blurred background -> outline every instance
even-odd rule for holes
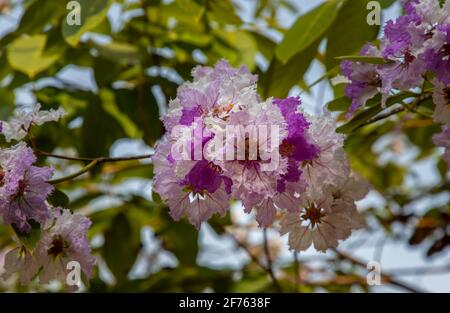
[[[365,43],[374,41],[383,33],[382,25],[367,25],[367,0],[335,1],[303,0],[182,0],[170,1],[148,0],[78,0],[81,10],[81,26],[67,24],[68,1],[20,0],[0,0],[0,120],[8,119],[15,108],[26,108],[40,102],[44,109],[62,107],[69,113],[61,124],[51,123],[36,129],[35,137],[38,150],[82,157],[125,156],[150,152],[165,132],[159,118],[165,113],[168,101],[176,96],[176,88],[190,77],[191,68],[199,64],[212,65],[223,57],[236,66],[244,64],[259,77],[259,92],[263,97],[301,95],[305,111],[319,115],[330,101],[343,96],[343,85],[333,86],[329,80],[339,73],[338,56],[356,54]],[[105,164],[78,179],[58,185],[68,207],[90,217],[94,223],[89,233],[98,264],[94,279],[81,290],[90,292],[113,291],[163,292],[168,291],[221,292],[393,292],[416,291],[450,292],[450,236],[449,177],[439,151],[432,145],[431,136],[440,129],[427,118],[406,113],[353,132],[347,137],[346,148],[354,170],[370,181],[374,190],[357,206],[366,215],[368,227],[355,233],[339,246],[339,252],[319,253],[312,249],[297,255],[287,250],[287,237],[280,237],[276,227],[265,232],[257,227],[254,216],[243,213],[240,203],[233,203],[226,218],[215,217],[198,232],[185,221],[173,222],[168,215],[166,207],[152,191],[152,165],[148,162],[131,161],[118,164]],[[20,286],[14,277],[7,281],[0,280],[0,291],[57,291],[62,289],[58,284]],[[54,166],[59,177],[83,167],[80,162],[40,158],[40,162]],[[380,0],[382,23],[401,14],[401,1]],[[383,278],[382,286],[367,286],[368,261],[379,261]],[[0,269],[5,253],[14,246],[9,229],[0,225]],[[343,124],[343,108],[330,107]]]

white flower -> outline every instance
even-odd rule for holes
[[[433,116],[434,121],[445,125],[450,128],[450,86],[446,86],[438,80],[436,78],[433,82],[434,87],[433,100],[435,106],[435,110]]]
[[[41,107],[39,103],[33,107],[31,111],[21,110],[17,112],[16,116],[12,118],[7,122],[0,122],[0,132],[4,135],[7,142],[9,142],[12,140],[21,140],[27,135],[29,130],[32,125],[41,125],[47,122],[53,121],[57,121],[66,114],[63,108],[61,107],[56,110],[52,109],[47,111],[46,110],[42,111],[40,109]]]
[[[447,0],[442,9],[438,0],[421,0],[418,4],[414,5],[418,14],[422,17],[424,23],[431,25],[438,24],[445,24],[450,22],[450,1]]]
[[[323,185],[326,183],[334,183],[334,180],[340,177],[347,177],[350,173],[350,168],[345,155],[345,152],[343,148],[344,136],[335,132],[337,126],[335,121],[331,114],[324,114],[323,116],[317,117],[310,117],[311,124],[308,133],[311,142],[320,148],[319,155],[313,160],[303,164],[304,176],[309,185]]]
[[[35,255],[39,265],[42,266],[42,270],[39,274],[40,283],[44,284],[54,279],[66,282],[67,271],[66,267],[68,262],[75,261],[79,263],[84,274],[89,278],[92,276],[92,270],[96,260],[94,256],[92,256],[87,237],[87,231],[91,224],[89,219],[80,214],[73,214],[66,209],[54,208],[54,220],[49,221],[48,225],[44,227],[41,234],[41,238],[36,248]]]
[[[19,273],[20,277],[19,283],[23,286],[28,284],[31,282],[38,272],[39,267],[36,260],[31,254],[23,245],[18,247],[11,250],[6,254],[4,264],[4,272],[1,277],[6,280],[12,275],[17,272]]]
[[[356,206],[354,202],[364,197],[368,190],[367,185],[360,180],[350,176],[348,179],[341,181],[342,185],[326,185],[321,192],[320,188],[309,186],[302,200],[302,209],[298,212],[289,212],[284,215],[281,221],[281,235],[289,234],[288,243],[291,250],[300,251],[306,250],[313,244],[316,250],[323,252],[330,248],[337,248],[339,240],[345,240],[351,235],[352,230],[361,228],[364,224],[364,220],[357,210]]]

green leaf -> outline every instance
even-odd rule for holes
[[[106,17],[107,12],[111,3],[111,0],[78,0],[81,10],[81,21],[80,25],[69,25],[67,21],[63,21],[62,26],[62,33],[64,38],[69,45],[73,46],[77,46],[80,40],[82,35],[87,32],[91,31],[101,24]]]
[[[365,56],[356,55],[352,55],[350,56],[340,56],[335,58],[335,59],[340,60],[347,60],[351,61],[358,62],[373,64],[389,64],[393,62],[385,59],[381,57]]]
[[[138,138],[142,136],[142,132],[140,130],[128,116],[122,112],[120,110],[116,103],[114,91],[104,88],[100,90],[100,96],[102,101],[102,105],[103,109],[113,117],[122,127],[127,136],[133,138]]]
[[[65,193],[58,189],[55,189],[52,193],[47,199],[48,202],[56,208],[57,207],[68,208],[69,204],[70,201],[68,196]]]
[[[378,0],[378,1],[380,4],[382,9],[384,9],[388,8],[393,4],[394,4],[396,0]]]
[[[140,232],[139,228],[136,228],[131,225],[129,220],[124,213],[118,213],[112,221],[111,227],[104,233],[105,239],[103,250],[103,255],[109,268],[119,283],[123,282],[127,280],[127,276],[134,264],[140,248]]]
[[[31,251],[33,251],[40,239],[41,233],[41,227],[39,223],[33,220],[28,220],[28,222],[31,226],[31,232],[29,233],[24,233],[19,230],[13,223],[12,226],[16,234],[25,247]]]
[[[256,42],[258,49],[264,56],[267,60],[271,60],[273,56],[275,50],[276,44],[273,40],[257,32],[249,32],[254,38]]]
[[[283,40],[276,49],[276,55],[278,59],[284,63],[286,63],[295,55],[303,51],[309,47],[320,38],[322,38],[325,33],[332,24],[338,14],[341,1],[333,0],[321,5],[315,9],[300,17],[285,35]]]
[[[22,17],[21,17],[19,26],[15,33],[20,34],[32,34],[42,32],[45,27],[50,24],[56,24],[58,20],[66,11],[66,5],[65,1],[55,1],[41,0],[37,0],[32,2],[25,6],[25,11]]]
[[[199,21],[200,19],[203,15],[205,11],[205,7],[198,4],[195,1],[191,0],[180,0],[176,1],[176,3],[182,10],[183,12],[195,21]]]
[[[197,266],[196,260],[199,249],[198,244],[198,240],[199,232],[190,224],[184,219],[174,222],[168,213],[169,209],[163,205],[158,205],[157,216],[149,222],[158,237],[162,240],[164,248],[172,252],[183,266],[188,265],[193,266]],[[155,197],[156,193],[152,196]]]
[[[224,234],[226,230],[225,231],[226,226],[228,226],[232,224],[231,215],[229,211],[228,211],[226,216],[224,217],[218,215],[214,215],[211,219],[208,220],[208,224],[213,228],[216,233],[220,235]]]
[[[208,15],[217,22],[225,24],[238,25],[242,24],[242,20],[240,18],[236,13],[233,3],[229,0],[209,0],[207,3],[209,10]]]
[[[330,28],[327,37],[327,44],[325,65],[328,70],[335,66],[340,62],[334,58],[336,57],[356,53],[368,42],[375,40],[378,34],[380,26],[376,25],[369,25],[367,22],[367,12],[366,8],[367,4],[370,0],[353,0],[345,2],[333,24]]]
[[[109,114],[105,112],[99,99],[95,97],[90,97],[89,101],[89,105],[83,113],[83,123],[81,131],[81,140],[79,150],[80,150],[80,154],[89,157],[109,156],[109,150],[114,141],[125,136],[122,126]]]
[[[290,59],[287,64],[284,64],[276,58],[273,59],[266,73],[261,78],[260,88],[263,88],[263,95],[266,97],[272,96],[282,98],[286,96],[292,87],[298,84],[302,81],[304,75],[317,53],[318,46],[320,42],[318,41],[304,51],[299,53]]]
[[[47,39],[47,35],[35,35],[28,37],[21,37],[15,40],[7,49],[7,58],[9,63],[12,68],[17,70],[26,74],[31,78],[33,78],[41,72],[49,68],[58,58],[57,54],[48,55],[44,54],[44,50]]]
[[[337,112],[347,111],[351,103],[351,101],[348,97],[344,96],[343,96],[330,101],[327,105],[327,107],[329,111],[339,111]]]
[[[140,55],[138,49],[134,46],[127,43],[114,41],[105,45],[99,44],[93,41],[89,41],[88,44],[91,47],[96,49],[101,56],[113,61],[117,63],[136,63],[139,59]]]
[[[119,89],[115,90],[115,95],[116,103],[121,112],[127,115],[135,125],[137,125],[141,131],[142,129],[145,142],[151,145],[157,140],[159,139],[163,132],[163,128],[162,123],[159,117],[159,109],[156,100],[151,91],[151,84],[147,83],[138,86],[134,89]]]
[[[370,119],[374,117],[384,109],[381,106],[381,99],[380,94],[374,98],[368,101],[369,102],[365,105],[369,107],[363,110],[362,110],[355,114],[355,115],[350,121],[336,129],[336,132],[348,134],[360,127],[362,125]],[[386,100],[386,107],[387,108],[404,100],[411,97],[411,94],[400,93],[402,94],[395,95]]]

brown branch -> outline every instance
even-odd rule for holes
[[[261,269],[268,273],[272,281],[272,283],[277,292],[282,292],[281,288],[276,278],[273,274],[273,271],[266,266],[260,261],[258,257],[254,255],[246,245],[237,238],[236,237],[236,236],[229,232],[226,233],[234,240],[237,245],[245,251],[254,263],[258,265]]]
[[[267,269],[270,276],[273,282],[274,288],[279,292],[281,292],[281,287],[280,287],[273,270],[273,266],[272,261],[270,256],[270,252],[268,242],[267,234],[267,230],[265,227],[263,230],[263,242],[264,252],[266,257],[267,263]]]
[[[67,176],[52,180],[49,180],[48,183],[53,184],[58,184],[66,181],[71,180],[89,171],[96,166],[104,163],[108,163],[125,161],[146,159],[151,158],[154,154],[149,154],[133,156],[125,157],[109,157],[89,158],[85,158],[71,157],[41,152],[37,155],[44,155],[50,157],[69,160],[82,161],[89,161],[91,162],[77,172],[74,173]]]
[[[379,121],[385,119],[389,117],[397,114],[404,111],[409,111],[414,112],[415,108],[421,103],[426,100],[430,99],[433,96],[430,94],[424,94],[419,96],[418,96],[412,104],[408,106],[404,106],[398,107],[389,111],[378,115],[356,127],[354,130],[357,130],[363,127]]]
[[[446,264],[446,265],[431,267],[424,266],[426,267],[407,268],[391,269],[390,268],[389,272],[396,276],[408,276],[425,275],[429,275],[446,273],[450,272],[450,264]]]
[[[416,293],[421,293],[426,291],[424,291],[419,289],[419,288],[411,286],[393,277],[393,274],[387,274],[382,272],[381,275],[383,283],[384,282],[391,285],[399,287],[411,292]],[[352,256],[334,249],[335,253],[339,256],[339,258],[347,260],[354,264],[359,266],[365,268],[367,263]]]
[[[297,252],[295,251],[293,252],[294,260],[294,266],[295,284],[295,292],[300,292],[301,277],[300,276],[300,264]]]

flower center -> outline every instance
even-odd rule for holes
[[[310,222],[312,227],[313,227],[317,224],[321,223],[323,218],[327,215],[326,214],[322,209],[315,206],[316,205],[311,205],[310,207],[306,208],[304,213],[301,217],[305,220]]]
[[[5,174],[5,173],[0,167],[0,187],[3,186],[4,182],[3,182]]]
[[[224,119],[228,117],[226,116],[222,116],[227,114],[233,109],[234,105],[233,103],[228,103],[230,104],[214,107],[214,108],[212,112],[213,116],[218,117],[223,117]]]
[[[289,141],[284,140],[280,146],[279,149],[280,154],[283,156],[288,157],[293,155],[294,150],[295,146],[291,143],[287,142]]]
[[[404,57],[404,66],[409,66],[416,58],[410,51],[406,51]]]
[[[25,180],[23,179],[22,178],[19,182],[18,187],[18,194],[20,195],[24,193],[27,186],[27,184]]]
[[[64,241],[61,235],[56,235],[58,236],[54,236],[51,243],[51,247],[48,249],[47,253],[55,258],[62,254],[64,251],[64,249],[68,248],[68,244]]]
[[[442,51],[445,57],[446,56],[450,56],[450,44],[445,44],[442,49]]]

